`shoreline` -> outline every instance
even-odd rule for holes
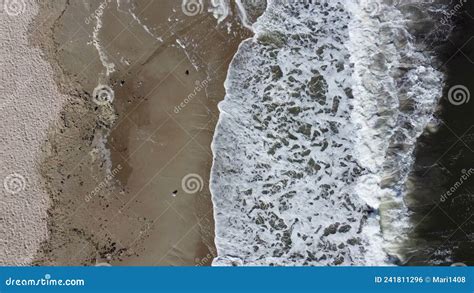
[[[216,158],[215,151],[215,142],[216,138],[219,134],[219,126],[221,122],[222,117],[219,110],[219,117],[215,125],[214,130],[210,146],[212,154],[213,154],[211,164],[210,170],[209,175],[210,173],[210,179],[214,178]],[[229,77],[229,72],[235,57],[236,57],[240,50],[241,46],[244,46],[246,42],[250,42],[254,36],[248,38],[241,41],[232,59],[229,63],[228,66],[225,80],[223,83],[225,94],[221,101],[215,105],[218,107],[221,102],[224,102],[227,95],[228,90],[226,86],[226,83]],[[211,195],[211,199],[213,207],[213,218],[215,222],[217,215],[217,209],[215,208],[216,204],[214,198],[216,193],[212,187],[212,180],[210,180],[208,184]],[[214,257],[211,259],[212,265],[219,256],[218,252],[219,248],[215,240],[214,241],[216,251]],[[214,239],[216,238],[217,231],[218,227],[214,222]]]
[[[223,81],[228,63],[242,36],[247,34],[244,29],[238,29],[236,19],[228,20],[237,27],[230,36],[223,25],[217,26],[216,21],[210,14],[186,17],[171,25],[168,19],[173,14],[174,1],[158,5],[125,6],[122,2],[118,8],[113,3],[96,7],[62,1],[42,7],[42,13],[34,20],[40,31],[32,38],[34,45],[43,49],[43,53],[55,69],[55,79],[62,90],[70,95],[56,121],[50,125],[49,137],[45,145],[40,169],[53,203],[49,211],[48,228],[50,237],[42,245],[36,256],[35,265],[90,265],[107,263],[113,265],[209,265],[215,255],[212,204],[207,186],[212,157],[209,148],[218,114],[217,104],[223,96]],[[98,82],[109,84],[115,93],[114,104],[95,104],[91,93]],[[184,177],[196,173],[202,181],[199,192],[185,192]],[[102,10],[96,17],[101,17],[102,28],[94,33],[95,47],[87,42],[94,28],[89,11]],[[177,113],[172,110],[191,94],[195,94]],[[114,72],[107,66],[108,80],[104,80],[103,62],[106,58]],[[76,32],[70,30],[82,17],[85,21]],[[116,22],[117,18],[130,26],[126,29]],[[210,38],[199,39],[207,30]],[[50,9],[55,9],[54,17],[47,15]],[[199,80],[202,90],[195,91]],[[194,70],[198,63],[199,71]]]
[[[183,28],[176,41],[180,46],[167,46],[150,55],[137,72],[131,74],[134,78],[124,85],[125,96],[138,95],[137,101],[118,102],[118,112],[129,117],[129,121],[112,132],[110,142],[113,162],[119,162],[126,165],[126,176],[119,177],[120,181],[126,185],[127,193],[131,195],[121,208],[130,210],[147,218],[150,241],[142,240],[143,255],[133,257],[122,264],[142,263],[153,265],[208,265],[215,255],[214,240],[214,223],[212,215],[212,204],[207,186],[211,157],[209,147],[217,115],[217,102],[224,96],[222,86],[228,62],[239,39],[226,40],[224,34],[214,32],[215,20],[208,16],[196,26],[193,20],[193,26]],[[134,85],[145,79],[144,71],[147,71],[146,77],[150,86],[139,87],[127,86],[128,83]],[[197,189],[186,190],[186,177],[198,184]],[[153,64],[158,64],[162,67],[157,74],[149,74]],[[160,244],[160,237],[170,243],[177,243],[177,246],[168,246]],[[203,68],[204,64],[194,60],[205,60],[209,68]],[[161,152],[160,156],[149,156],[150,152]],[[148,255],[154,255],[156,259],[149,259]],[[187,46],[192,46],[189,52]]]

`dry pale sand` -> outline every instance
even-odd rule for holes
[[[41,51],[36,48],[31,48],[28,43],[28,32],[30,23],[38,11],[38,6],[33,2],[20,2],[19,6],[4,7],[0,15],[0,33],[1,39],[0,68],[1,72],[0,79],[1,98],[0,105],[1,118],[0,137],[0,175],[2,182],[0,206],[0,265],[27,265],[31,263],[42,241],[47,239],[48,233],[46,221],[50,200],[39,173],[39,166],[42,146],[46,138],[46,134],[49,126],[57,116],[68,97],[60,94],[53,79],[53,71],[49,63],[41,58]]]
[[[249,35],[248,31],[238,27],[235,19],[226,20],[236,28],[229,34],[225,25],[217,25],[215,18],[205,12],[192,17],[182,14],[179,1],[135,1],[133,5],[127,1],[40,1],[40,10],[33,26],[37,28],[30,38],[31,44],[40,48],[53,68],[58,87],[68,96],[63,104],[54,103],[55,111],[47,111],[51,121],[46,120],[42,125],[49,128],[47,137],[34,148],[43,150],[40,171],[51,202],[48,212],[48,239],[42,243],[33,263],[40,265],[90,265],[108,263],[115,265],[209,265],[215,255],[212,207],[208,185],[212,157],[210,145],[218,114],[216,105],[224,96],[224,83],[227,67],[241,40]],[[114,91],[114,103],[94,103],[92,94],[98,84],[108,84]],[[183,185],[184,179],[191,177],[197,178],[189,186]],[[46,202],[48,198],[43,194],[41,198]]]

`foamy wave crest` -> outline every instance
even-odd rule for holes
[[[406,180],[414,162],[413,154],[417,139],[422,133],[429,122],[442,94],[444,79],[443,74],[435,68],[436,61],[433,55],[432,46],[440,36],[445,37],[449,34],[450,27],[437,25],[437,20],[445,7],[440,0],[436,3],[427,1],[384,1],[362,0],[360,5],[353,4],[347,6],[354,17],[349,26],[350,39],[348,46],[351,53],[350,59],[354,66],[353,82],[354,106],[351,116],[351,122],[357,125],[355,144],[355,154],[365,172],[357,181],[356,190],[361,190],[360,196],[372,207],[379,209],[384,240],[384,251],[393,255],[398,255],[398,249],[410,227],[403,196],[406,192]],[[377,2],[376,9],[369,18],[365,6],[369,2]]]
[[[393,209],[386,209],[389,219],[404,217],[400,198],[397,194],[411,164],[411,157],[415,141],[430,118],[441,92],[442,75],[433,68],[430,54],[422,54],[405,27],[407,15],[398,7],[385,1],[375,1],[377,9],[365,9],[362,3],[346,1],[269,1],[266,11],[253,26],[256,36],[242,43],[231,65],[225,85],[227,97],[219,104],[220,116],[212,146],[214,157],[211,178],[211,188],[215,210],[217,256],[214,265],[376,265],[389,263],[388,250],[381,232],[379,207],[389,201],[397,203]]]

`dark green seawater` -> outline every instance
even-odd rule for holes
[[[410,178],[412,189],[404,199],[410,210],[411,229],[408,240],[402,249],[406,265],[449,265],[453,263],[462,262],[468,265],[474,265],[474,121],[474,4],[467,1],[455,15],[455,28],[448,41],[436,47],[441,61],[441,70],[446,73],[446,85],[440,107],[435,116],[439,121],[439,129],[435,132],[426,132],[418,141],[415,166]],[[464,86],[469,92],[456,92],[460,95],[449,100],[449,90],[455,86]]]

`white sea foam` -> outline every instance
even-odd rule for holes
[[[99,33],[103,25],[102,19],[104,11],[106,8],[108,2],[103,2],[95,12],[94,14],[96,22],[93,31],[92,39],[92,43],[98,52],[99,58],[102,64],[106,70],[106,79],[115,71],[115,64],[109,60],[109,58],[105,50],[101,45],[99,35]]]
[[[262,4],[264,3],[264,0],[235,0],[235,11],[233,11],[232,7],[229,0],[211,0],[209,4],[209,10],[217,20],[218,24],[222,23],[226,25],[229,33],[232,31],[232,20],[231,16],[235,13],[238,17],[241,26],[253,31],[252,22],[249,16],[249,12],[259,13]]]
[[[132,8],[129,8],[128,11],[135,21],[152,37],[156,40],[160,42],[163,42],[163,40],[161,36],[156,36],[147,25],[142,22],[138,16],[134,13],[135,8],[133,5]]]
[[[237,6],[239,15],[242,25],[250,30],[254,30],[253,29],[248,19],[246,9],[244,5],[241,0],[235,0],[236,6]]]
[[[209,10],[217,20],[219,24],[220,23],[226,19],[231,13],[230,4],[229,0],[211,0],[211,4]]]
[[[393,1],[291,1],[275,0],[269,2],[266,11],[253,26],[255,36],[241,44],[231,64],[225,85],[227,97],[218,105],[221,112],[212,146],[214,157],[210,185],[215,209],[217,258],[213,261],[215,265],[335,265],[339,264],[370,265],[388,264],[388,253],[397,253],[392,244],[406,226],[402,199],[403,185],[412,163],[412,155],[416,140],[429,121],[442,91],[443,75],[433,67],[433,57],[416,40],[410,17],[421,17],[412,8],[393,5]],[[385,234],[381,233],[381,215]]]

